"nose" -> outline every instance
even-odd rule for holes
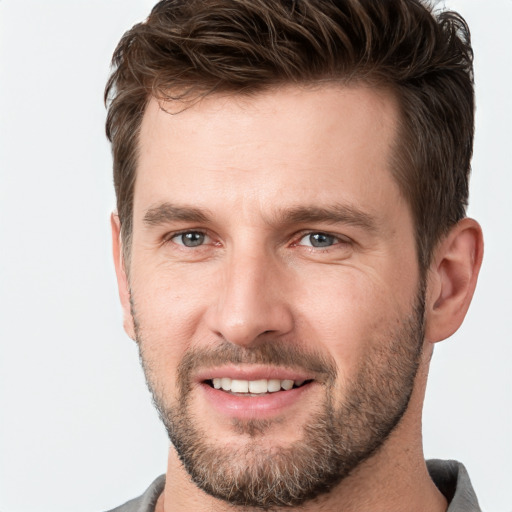
[[[291,331],[293,327],[293,317],[286,290],[289,286],[286,273],[278,262],[263,250],[253,251],[231,253],[224,263],[218,284],[217,302],[211,306],[208,312],[208,328],[217,335],[234,344],[246,347],[256,344],[264,337],[281,336]]]

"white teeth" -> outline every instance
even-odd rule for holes
[[[268,389],[267,379],[261,379],[263,380],[249,381],[248,384],[248,388],[250,393],[258,394],[261,393],[266,393]]]
[[[281,381],[277,379],[271,379],[269,380],[268,381],[268,391],[271,392],[275,392],[280,391],[281,387]]]
[[[236,393],[248,393],[249,389],[249,381],[243,380],[239,380],[233,379],[231,383],[231,392]]]
[[[285,390],[289,390],[293,388],[294,382],[293,380],[283,380],[281,383],[281,387]]]
[[[302,380],[295,381],[288,379],[281,380],[277,379],[263,379],[251,381],[237,379],[223,378],[213,378],[212,382],[214,389],[221,389],[225,391],[230,391],[234,393],[240,393],[261,394],[277,392],[282,389],[286,391],[290,390],[295,386],[301,386],[306,381]]]
[[[225,391],[229,391],[231,390],[231,386],[232,380],[229,378],[222,378],[221,381],[221,388]]]

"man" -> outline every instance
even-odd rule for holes
[[[184,0],[159,2],[147,20],[124,35],[113,57],[114,71],[105,90],[109,105],[107,132],[113,148],[117,211],[112,217],[114,256],[126,331],[138,344],[147,382],[172,443],[166,477],[157,478],[144,495],[115,510],[120,511],[274,510],[369,511],[478,511],[479,506],[464,467],[455,461],[424,461],[421,438],[421,411],[433,345],[457,331],[469,307],[482,258],[483,244],[479,224],[465,216],[473,132],[472,55],[466,23],[455,13],[436,14],[418,0],[367,1],[363,0]]]

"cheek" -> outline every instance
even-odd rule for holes
[[[198,334],[205,309],[201,301],[202,294],[190,292],[191,283],[183,283],[183,278],[155,273],[151,275],[134,275],[131,288],[134,310],[134,316],[138,326],[137,333],[142,349],[145,366],[150,373],[149,377],[154,384],[165,389],[165,396],[169,395],[174,396],[174,391],[176,370],[185,353],[190,349],[195,340],[205,337]]]
[[[305,285],[302,289],[300,295],[302,299],[299,306],[298,323],[301,336],[305,341],[314,340],[320,350],[329,353],[338,366],[339,384],[342,388],[348,381],[353,380],[367,356],[377,344],[389,344],[389,336],[400,322],[404,312],[408,311],[409,297],[397,301],[397,296],[382,279],[373,278],[371,274],[364,274],[353,269],[345,269],[340,272],[315,281],[317,284],[313,290]]]
[[[188,333],[194,330],[197,324],[194,320],[202,314],[206,296],[204,283],[209,283],[208,277],[196,267],[192,269],[188,265],[171,267],[168,263],[141,262],[132,274],[131,285],[132,296],[135,302],[137,316],[141,318],[145,330],[156,336],[160,335],[173,336]]]

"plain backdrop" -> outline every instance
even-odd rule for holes
[[[158,474],[165,472],[168,442],[150,402],[139,365],[136,347],[123,332],[110,251],[109,214],[114,204],[109,147],[104,136],[103,87],[108,75],[110,56],[123,32],[148,14],[153,2],[138,0],[0,0],[0,503],[0,512],[79,512],[105,510],[141,493]],[[484,510],[492,512],[512,512],[512,298],[512,125],[512,0],[456,0],[444,2],[465,16],[472,30],[476,58],[477,125],[469,215],[479,218],[485,232],[486,253],[478,289],[464,325],[456,335],[436,346],[424,412],[424,440],[426,457],[453,458],[465,462]]]

